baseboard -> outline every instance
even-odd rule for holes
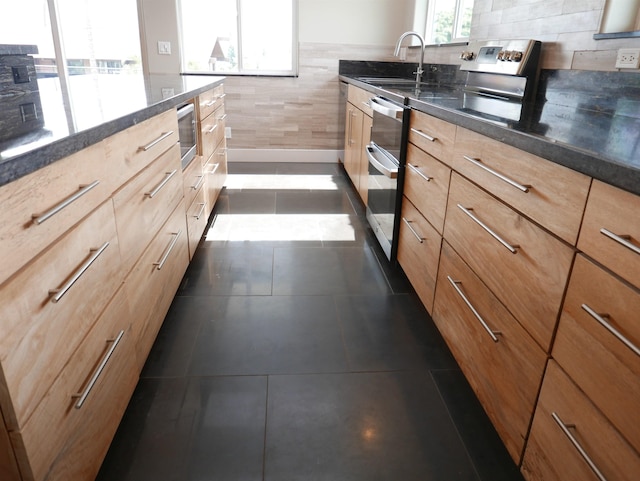
[[[336,163],[344,157],[343,151],[337,150],[273,149],[227,149],[227,160],[230,162],[286,162],[309,163]]]

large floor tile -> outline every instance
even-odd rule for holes
[[[409,370],[425,372],[430,369],[457,368],[456,363],[439,332],[435,329],[427,313],[414,296],[405,295],[394,295],[390,296],[340,296],[336,298],[337,310],[342,326],[350,369],[354,371],[374,371]]]
[[[310,214],[343,213],[356,214],[351,202],[346,194],[343,190],[314,190],[309,192],[293,191],[281,191],[277,193],[276,204],[276,213],[281,214],[297,214],[301,213]]]
[[[477,481],[478,477],[433,382],[427,375],[396,373],[377,373],[277,376],[270,377],[268,403],[265,472],[265,481],[399,480]]]
[[[326,247],[321,249],[313,248],[278,248],[274,250],[273,285],[273,295],[317,295],[388,294],[390,289],[374,255],[369,248],[355,247],[346,247],[330,248]]]
[[[333,372],[346,372],[347,366],[340,327],[332,298],[320,296],[292,296],[262,297],[253,296],[249,297],[210,298],[210,307],[201,315],[194,313],[203,323],[193,354],[188,374],[197,376],[208,375],[246,375],[286,373]]]
[[[125,415],[97,481],[138,481],[145,480],[164,481],[237,480],[262,481],[263,459],[263,444],[266,414],[267,380],[263,377],[239,377],[241,378],[147,379],[141,380]]]

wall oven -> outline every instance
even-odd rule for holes
[[[182,167],[183,169],[187,167],[196,154],[197,144],[197,129],[194,104],[192,103],[187,103],[177,108],[178,122],[178,129],[182,163]]]
[[[371,133],[371,141],[366,147],[366,155],[368,159],[368,200],[366,214],[367,219],[388,260],[395,260],[397,249],[397,237],[399,229],[398,219],[400,210],[402,193],[409,113],[408,107],[381,97],[373,97],[370,102],[373,113],[373,123]]]

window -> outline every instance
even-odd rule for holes
[[[297,71],[297,0],[180,0],[180,7],[183,71],[190,73],[220,72],[226,74],[277,75],[295,75]]]
[[[467,41],[469,37],[470,31],[473,7],[473,0],[429,0],[428,4],[425,40],[427,44],[441,44]]]

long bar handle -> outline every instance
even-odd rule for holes
[[[206,107],[210,107],[214,105],[216,103],[217,99],[216,97],[216,99],[209,101],[204,104]]]
[[[449,276],[446,276],[448,280],[459,295],[476,318],[481,324],[486,331],[494,342],[500,342],[496,335],[500,335],[502,333],[499,331],[493,331],[488,325],[472,304],[458,285],[462,283],[461,281],[457,281],[453,279]]]
[[[517,245],[512,245],[507,242],[503,239],[471,212],[474,209],[466,208],[460,204],[457,204],[458,209],[459,208],[468,216],[488,233],[495,239],[512,253],[516,255],[517,249],[521,246]]]
[[[203,183],[205,178],[205,176],[204,175],[200,175],[196,177],[199,179],[197,183],[191,187],[192,189],[197,191]]]
[[[215,120],[219,121],[224,121],[226,119],[227,115],[226,113],[224,114],[220,117]]]
[[[530,185],[521,184],[515,181],[496,171],[485,165],[478,159],[473,158],[463,155],[464,159],[482,169],[524,193],[528,193],[532,186]]]
[[[579,453],[584,460],[589,466],[600,481],[608,481],[605,477],[595,464],[588,454],[575,437],[569,430],[570,425],[566,425],[557,414],[558,413],[552,412],[551,415],[560,428]]]
[[[199,220],[204,212],[206,205],[205,203],[200,203],[201,208],[197,215],[194,215],[194,218],[197,220]]]
[[[619,331],[606,320],[605,317],[609,317],[605,314],[599,314],[586,304],[582,304],[581,307],[593,318],[607,330],[626,346],[633,351],[636,355],[640,357],[640,349],[633,342],[628,339]]]
[[[160,192],[160,191],[169,181],[177,172],[177,169],[175,169],[171,172],[166,172],[166,177],[151,191],[144,194],[148,197],[152,198]]]
[[[99,249],[91,249],[89,251],[94,253],[78,268],[67,282],[63,286],[58,289],[50,290],[48,294],[52,295],[51,302],[58,303],[67,292],[75,283],[98,258],[105,250],[109,246],[109,242],[107,240]]]
[[[125,332],[124,330],[121,330],[116,338],[108,340],[107,342],[112,342],[112,345],[105,355],[95,371],[83,392],[73,395],[72,398],[79,398],[74,407],[77,409],[81,409],[90,393],[98,380],[107,364],[121,340]]]
[[[422,172],[420,171],[418,167],[413,165],[414,164],[407,163],[407,164],[411,169],[413,171],[423,178],[425,181],[430,182],[433,178],[426,175]]]
[[[215,163],[211,171],[207,173],[210,175],[214,175],[218,169],[220,164],[219,163]]]
[[[79,190],[51,208],[43,213],[32,215],[32,222],[38,226],[56,214],[87,193],[99,184],[100,180],[96,180],[89,185],[80,185]]]
[[[435,142],[437,139],[437,137],[433,137],[425,133],[420,130],[413,128],[411,128],[411,131],[420,136],[431,142]]]
[[[167,248],[165,253],[161,259],[157,262],[153,264],[157,267],[157,270],[161,270],[163,266],[167,260],[171,252],[175,246],[179,237],[183,231],[181,229],[171,235],[175,236]]]
[[[633,244],[629,241],[630,236],[626,235],[619,235],[612,232],[607,229],[603,228],[600,229],[600,233],[619,243],[625,247],[629,249],[635,253],[640,255],[640,247]]]
[[[217,122],[214,126],[204,132],[207,134],[210,134],[214,132],[218,127],[218,126]]]
[[[402,219],[403,221],[412,233],[421,244],[423,243],[425,239],[420,236],[413,228],[411,225],[411,221],[407,220],[404,216]]]
[[[162,135],[148,144],[139,148],[139,150],[146,151],[150,150],[152,148],[163,140],[167,138],[172,135],[174,132],[173,130],[162,134]]]

